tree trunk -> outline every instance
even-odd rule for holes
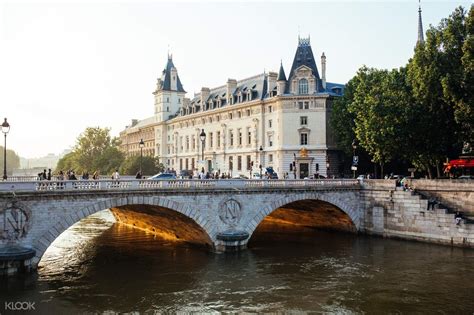
[[[441,177],[441,173],[439,160],[438,162],[437,160],[436,166],[437,174],[437,178]]]
[[[377,163],[374,162],[374,179],[378,178],[377,177]]]
[[[429,179],[432,179],[432,174],[431,169],[429,164],[428,164],[424,167],[426,167],[428,174]]]
[[[380,178],[383,179],[384,177],[384,164],[382,163],[380,163],[381,174]]]

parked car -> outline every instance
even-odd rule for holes
[[[190,170],[181,170],[180,175],[179,173],[179,178],[182,179],[192,179],[193,177],[193,172]]]
[[[234,179],[248,179],[250,178],[242,174],[238,175],[235,175],[231,178]]]
[[[148,178],[151,180],[171,180],[176,179],[176,178],[175,174],[171,173],[160,173]]]
[[[252,178],[253,179],[261,179],[262,176],[263,178],[263,174],[261,177],[260,174],[261,173],[253,173]]]
[[[462,175],[457,178],[459,179],[474,179],[474,176],[472,175]]]
[[[357,178],[357,180],[364,180],[366,178],[365,175],[359,175]]]

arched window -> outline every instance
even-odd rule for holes
[[[308,81],[306,79],[303,79],[299,80],[299,94],[308,94]]]

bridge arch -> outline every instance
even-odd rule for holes
[[[54,240],[71,226],[84,218],[103,210],[128,206],[157,206],[183,215],[195,224],[197,228],[201,229],[204,233],[210,245],[212,245],[211,233],[208,228],[210,225],[207,219],[201,216],[189,205],[171,200],[172,199],[156,196],[152,197],[136,196],[130,197],[115,197],[103,199],[86,206],[75,205],[71,202],[71,210],[64,214],[58,221],[51,224],[48,228],[33,244],[33,248],[35,251],[35,256],[32,260],[32,266],[36,267],[44,254]]]
[[[245,231],[250,235],[249,240],[261,222],[263,222],[266,217],[278,209],[289,204],[300,201],[322,201],[337,208],[347,215],[355,226],[356,231],[359,231],[361,225],[360,220],[359,210],[357,197],[354,195],[352,199],[347,197],[348,192],[333,192],[329,193],[297,193],[284,196],[271,202],[267,205],[259,210],[246,226]]]

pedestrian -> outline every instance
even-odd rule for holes
[[[456,225],[460,225],[462,219],[462,215],[458,210],[455,215],[455,219]]]
[[[120,180],[120,176],[117,168],[114,173],[112,175],[112,179],[118,180],[119,178]]]
[[[46,179],[50,181],[52,177],[51,170],[52,169],[48,169],[47,177],[48,178]]]
[[[138,171],[136,175],[136,179],[141,179],[142,177],[142,175],[140,171]]]
[[[58,180],[60,181],[64,180],[64,174],[62,170],[60,170],[58,176]]]
[[[95,171],[92,176],[92,179],[97,180],[99,179],[99,175],[97,171]]]
[[[47,180],[47,173],[45,168],[42,174],[41,172],[41,179],[43,180]]]

